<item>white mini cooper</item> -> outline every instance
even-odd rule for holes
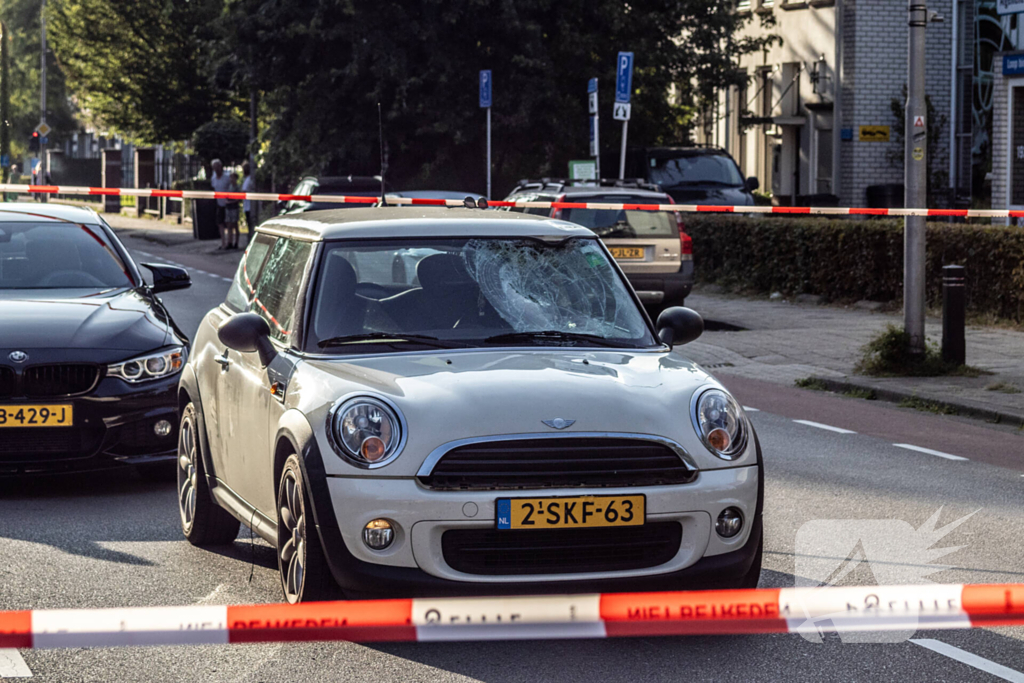
[[[756,586],[761,567],[763,476],[758,440],[740,405],[708,373],[671,349],[699,337],[704,322],[689,308],[669,308],[653,326],[619,268],[592,231],[567,222],[522,214],[465,209],[391,207],[320,212],[274,219],[257,229],[224,303],[205,315],[181,379],[178,497],[184,534],[194,545],[233,543],[242,522],[276,547],[284,594],[290,602],[372,594],[430,595],[645,590]]]

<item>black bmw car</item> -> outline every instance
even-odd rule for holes
[[[135,263],[107,224],[93,211],[74,207],[27,203],[0,204],[0,475],[42,471],[136,465],[145,476],[172,478],[175,471],[178,406],[176,396],[179,375],[189,353],[189,341],[174,322],[156,294],[191,286],[187,271],[169,265],[141,264],[152,272],[153,285],[146,285]]]

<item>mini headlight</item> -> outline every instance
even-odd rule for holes
[[[720,389],[709,389],[702,393],[697,402],[695,412],[695,426],[705,444],[714,455],[726,460],[732,460],[738,457],[744,450],[747,438],[745,422],[740,406],[730,395]]]
[[[180,371],[186,361],[186,352],[184,347],[177,347],[135,358],[116,364],[112,364],[107,367],[107,377],[116,377],[131,383],[137,383],[173,375]]]
[[[329,429],[335,449],[342,455],[361,467],[379,467],[390,461],[397,453],[401,438],[402,426],[395,411],[383,401],[369,397],[359,397],[348,400],[332,410],[329,420]]]

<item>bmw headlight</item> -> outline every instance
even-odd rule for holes
[[[746,422],[741,408],[734,398],[724,391],[712,388],[701,393],[695,405],[694,416],[695,426],[704,443],[713,454],[725,460],[734,460],[742,454],[747,442],[747,431]]]
[[[137,383],[169,376],[175,374],[181,370],[186,360],[186,352],[184,347],[176,347],[156,353],[138,357],[120,363],[108,365],[107,370],[107,377],[115,377],[131,383]]]
[[[372,468],[383,466],[396,457],[403,439],[403,427],[395,409],[383,401],[372,397],[356,397],[343,402],[332,409],[329,417],[328,432],[335,450],[358,466]]]

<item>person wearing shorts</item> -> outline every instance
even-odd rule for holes
[[[253,238],[256,226],[255,204],[251,200],[247,199],[243,203],[243,210],[245,215],[248,237],[249,241]],[[254,177],[251,171],[251,166],[249,160],[242,164],[243,182],[240,191],[248,193],[255,192],[256,188]]]
[[[211,163],[212,174],[210,180],[212,190],[216,192],[225,192],[230,191],[231,184],[231,180],[228,174],[224,172],[223,165],[220,159],[214,159]],[[217,204],[216,215],[216,221],[221,238],[221,244],[218,250],[225,250],[229,249],[230,242],[227,234],[226,211],[228,199],[219,198],[215,200]]]
[[[227,237],[227,244],[226,249],[238,249],[239,230],[238,228],[239,220],[240,202],[237,200],[226,200],[224,211],[225,232]],[[238,174],[232,171],[230,178],[229,192],[238,192]]]

